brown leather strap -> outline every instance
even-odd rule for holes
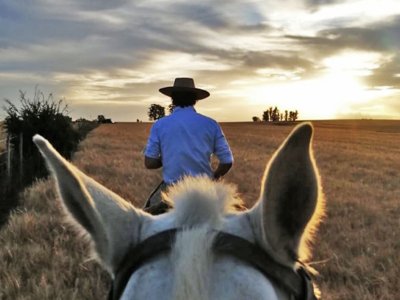
[[[277,262],[264,250],[258,245],[250,242],[241,237],[224,232],[218,232],[214,242],[213,248],[216,253],[232,256],[238,258],[240,261],[245,262],[257,269],[269,279],[273,280],[275,284],[282,287],[291,294],[295,296],[296,299],[303,299],[304,292],[303,283],[301,276],[291,268],[283,265]]]
[[[258,245],[250,242],[240,237],[224,232],[217,232],[213,245],[213,249],[217,254],[228,255],[236,258],[254,267],[276,284],[280,286],[294,296],[296,300],[311,300],[316,299],[314,293],[312,283],[308,273],[303,267],[296,272],[292,269],[277,262],[264,250]],[[176,234],[180,229],[174,228],[154,235],[146,239],[131,250],[122,260],[120,265],[117,269],[114,281],[108,297],[109,300],[116,300],[120,298],[130,278],[135,271],[150,260],[163,253],[170,251],[175,241]]]
[[[121,261],[120,265],[117,269],[114,281],[113,282],[112,287],[109,293],[108,299],[113,299],[115,300],[120,298],[132,274],[141,266],[162,253],[169,251],[174,243],[177,229],[170,229],[151,236],[139,244],[130,251],[127,254]]]

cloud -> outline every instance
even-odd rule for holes
[[[398,34],[400,30],[400,16],[396,16],[386,20],[370,24],[364,27],[344,27],[332,28],[318,31],[315,36],[305,36],[287,35],[286,38],[295,40],[304,46],[313,47],[314,52],[316,52],[322,55],[328,51],[328,53],[337,52],[344,49],[351,49],[375,51],[397,51],[400,47],[400,41],[398,38]]]
[[[400,89],[400,55],[396,54],[390,59],[374,71],[372,75],[366,78],[365,81],[369,86],[374,87],[387,87]]]
[[[130,2],[128,1],[130,0],[115,0],[111,1],[107,0],[74,0],[69,2],[73,3],[77,8],[92,11],[99,11],[104,10],[115,9],[123,6]]]
[[[222,13],[213,6],[200,4],[176,3],[178,4],[173,4],[169,10],[170,14],[172,11],[174,15],[179,16],[183,16],[188,21],[192,21],[197,23],[203,26],[215,29],[223,28],[230,25],[229,22]]]
[[[341,3],[346,2],[346,0],[304,0],[305,5],[309,8],[314,9],[314,10],[324,6]]]
[[[353,7],[350,14],[342,13],[354,2],[341,0],[268,1],[212,0],[189,3],[184,1],[146,0],[118,0],[114,1],[98,0],[24,0],[20,1],[4,0],[0,3],[0,87],[3,93],[0,97],[9,96],[11,89],[30,88],[37,84],[46,89],[66,97],[78,105],[88,107],[100,102],[103,108],[106,102],[122,107],[123,102],[130,108],[135,103],[142,108],[152,101],[169,101],[158,93],[158,88],[171,84],[176,76],[193,76],[201,86],[208,89],[223,102],[237,101],[238,89],[256,85],[265,86],[322,77],[328,68],[323,64],[324,59],[349,51],[364,51],[377,53],[383,59],[362,78],[370,88],[386,86],[399,87],[399,78],[400,16],[373,19],[366,15],[362,18],[358,17],[359,8],[369,0],[364,0]]]
[[[364,81],[372,87],[377,86],[383,86],[400,87],[400,79],[397,75],[400,67],[400,56],[399,52],[400,46],[400,41],[397,36],[400,31],[400,16],[396,16],[386,20],[371,24],[367,27],[356,27],[336,28],[318,31],[315,36],[293,36],[289,35],[285,37],[296,41],[311,53],[316,58],[315,61],[320,61],[324,58],[349,51],[365,51],[379,53],[386,57],[379,67],[372,71],[372,75],[366,78]]]

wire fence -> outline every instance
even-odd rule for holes
[[[13,136],[7,133],[6,129],[0,129],[0,172],[1,176],[7,175],[7,179],[11,177],[12,167],[12,160],[15,159],[15,155],[18,155],[15,150],[13,146],[15,140],[19,138],[21,146],[22,146],[23,141],[22,135],[18,136]],[[19,154],[21,162],[22,164],[22,147],[20,148]]]
[[[18,136],[10,136],[5,129],[0,127],[0,200],[0,227],[5,223],[10,211],[17,206],[18,200],[18,195],[21,189],[22,175],[23,175],[22,170],[21,152],[22,148],[18,149],[14,145],[22,144],[22,140],[20,141]]]
[[[3,129],[0,128],[0,156],[6,153],[7,137],[7,132]]]
[[[9,138],[5,129],[0,128],[0,168],[4,167],[5,166],[7,162],[5,158],[7,157],[8,149],[8,140]]]

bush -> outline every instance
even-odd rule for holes
[[[23,173],[16,178],[23,185],[28,184],[36,177],[42,177],[47,175],[47,171],[37,150],[32,141],[33,134],[40,134],[50,141],[57,150],[65,157],[70,158],[72,154],[76,149],[81,137],[78,130],[74,128],[72,120],[68,115],[68,107],[63,103],[63,99],[55,102],[51,93],[47,97],[36,87],[33,99],[28,98],[24,92],[20,91],[20,105],[16,105],[9,100],[5,100],[6,104],[4,108],[7,114],[5,121],[5,126],[9,135],[12,137],[11,143],[15,150],[20,149],[20,143],[22,142],[23,165],[18,168],[20,161],[15,157],[12,167],[15,170],[22,169]]]
[[[70,158],[73,152],[75,151],[80,140],[86,136],[88,132],[97,126],[97,122],[81,119],[74,123],[68,115],[68,107],[60,100],[55,102],[51,93],[46,98],[40,90],[36,89],[33,99],[29,99],[24,92],[20,91],[20,105],[16,105],[9,100],[5,100],[6,104],[3,108],[7,114],[4,125],[11,138],[12,147],[14,149],[11,162],[11,177],[0,174],[0,199],[5,199],[0,205],[0,226],[6,220],[9,210],[16,206],[18,201],[18,192],[31,183],[36,178],[41,178],[48,174],[41,156],[32,141],[33,134],[40,134],[50,141],[57,150],[65,157]],[[23,160],[21,162],[18,153],[21,145],[22,147]]]
[[[21,107],[19,108],[9,100],[5,100],[8,106],[4,108],[7,114],[5,121],[5,125],[7,130],[10,135],[17,137],[21,134],[23,135],[23,150],[24,156],[28,156],[38,152],[32,142],[33,135],[37,133],[49,140],[61,154],[69,158],[76,147],[80,138],[78,132],[73,128],[72,119],[67,115],[68,111],[67,105],[64,105],[62,100],[55,102],[51,93],[47,98],[40,90],[36,89],[33,100],[26,97],[25,93],[20,90],[20,101]],[[14,138],[13,141],[14,146],[19,146],[19,138]]]
[[[104,115],[98,115],[97,122],[100,124],[111,124],[113,123],[112,120],[113,119],[107,118],[106,119]]]
[[[85,138],[89,132],[95,128],[99,125],[97,121],[96,120],[92,121],[82,118],[78,119],[74,122],[74,127],[77,131],[81,140]]]

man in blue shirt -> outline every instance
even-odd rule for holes
[[[174,107],[172,114],[166,117],[161,118],[152,126],[145,152],[145,166],[149,169],[155,169],[163,167],[163,182],[152,194],[148,200],[145,207],[149,207],[160,203],[161,199],[160,193],[170,185],[175,183],[185,176],[194,176],[205,175],[213,179],[217,180],[228,172],[232,165],[233,159],[232,153],[225,137],[219,125],[215,120],[197,113],[194,108],[197,101],[208,97],[210,94],[206,91],[195,87],[193,79],[189,78],[176,78],[173,86],[162,88],[158,91],[172,98],[172,103]],[[218,167],[214,170],[212,170],[210,161],[211,155],[215,155],[219,161]]]

